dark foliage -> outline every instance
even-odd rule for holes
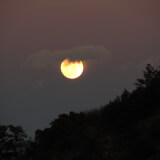
[[[5,160],[16,159],[21,156],[21,155],[25,153],[26,145],[26,137],[27,137],[24,131],[21,127],[17,126],[16,127],[11,125],[7,126],[3,125],[0,125],[0,160]]]
[[[35,142],[29,141],[26,146],[28,146],[24,155],[24,156],[19,159],[28,160],[129,160],[127,159],[134,160],[159,160],[160,158],[160,70],[154,69],[151,65],[147,65],[146,69],[143,73],[144,78],[136,80],[136,89],[130,93],[125,89],[120,97],[119,95],[116,99],[100,109],[82,113],[71,112],[68,114],[59,115],[59,117],[50,123],[50,127],[43,130],[37,130],[35,134]],[[5,131],[5,127],[1,126],[0,130],[2,143]],[[1,144],[0,147],[4,147]]]

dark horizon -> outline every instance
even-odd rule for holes
[[[135,84],[136,88],[131,92],[125,89],[122,94],[117,97],[106,105],[98,109],[80,113],[72,112],[68,114],[64,113],[59,115],[58,118],[50,122],[50,126],[41,130],[40,129],[36,130],[34,139],[29,138],[21,126],[7,125],[0,125],[0,159],[5,160],[72,160],[89,160],[87,159],[96,160],[119,160],[126,159],[135,160],[140,160],[144,159],[149,160],[159,160],[160,156],[160,135],[159,137],[160,129],[160,66],[156,68],[149,64],[148,64],[143,72],[143,78],[138,78]]]

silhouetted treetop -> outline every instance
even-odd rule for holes
[[[147,63],[146,69],[147,70],[143,71],[143,78],[141,79],[137,79],[137,82],[135,83],[138,88],[142,88],[146,87],[151,84],[154,80],[160,77],[160,71],[154,68],[152,65],[148,64]]]
[[[0,158],[1,160],[5,160],[16,159],[25,152],[26,142],[26,140],[27,136],[22,128],[23,127],[18,126],[8,125],[9,126],[4,125],[0,125]]]

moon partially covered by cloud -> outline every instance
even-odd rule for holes
[[[32,54],[31,56],[27,58],[27,64],[35,68],[42,69],[47,68],[53,65],[53,63],[58,62],[60,62],[66,58],[67,58],[74,61],[75,60],[82,60],[86,61],[88,60],[92,60],[96,59],[96,60],[100,59],[109,58],[110,56],[110,52],[105,48],[101,46],[87,45],[85,46],[75,47],[70,49],[62,50],[53,50],[55,51],[47,50],[41,50],[37,52]]]

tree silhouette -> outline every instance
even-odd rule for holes
[[[0,159],[2,160],[6,160],[15,159],[19,156],[23,154],[25,152],[26,138],[27,137],[23,130],[20,126],[16,126],[16,127],[12,125],[7,126],[3,125],[1,125],[0,128]]]
[[[143,88],[148,86],[148,84],[149,86],[151,82],[160,76],[160,75],[159,71],[152,66],[153,65],[147,64],[146,69],[147,70],[143,71],[143,78],[141,79],[137,79],[137,82],[135,83],[138,88]]]
[[[49,127],[42,130],[37,130],[35,133],[35,141],[25,141],[24,133],[21,128],[16,128],[12,126],[0,126],[0,159],[4,160],[8,160],[12,158],[16,158],[20,153],[23,153],[24,148],[27,152],[22,156],[20,156],[18,160],[80,160],[129,160],[127,159],[134,160],[159,160],[160,158],[160,69],[156,69],[148,64],[145,71],[143,73],[143,77],[138,79],[136,83],[136,89],[130,92],[125,89],[120,96],[118,96],[108,104],[98,109],[79,113],[71,112],[68,114],[62,114],[56,119],[51,122]],[[23,148],[25,142],[27,147]]]

